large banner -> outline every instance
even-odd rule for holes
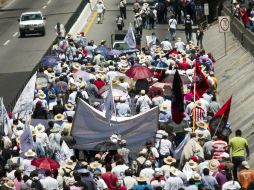
[[[105,117],[104,113],[97,110],[82,100],[79,100],[72,129],[72,134],[76,142],[75,148],[83,150],[92,150],[96,145],[105,141],[109,139],[112,134],[118,132],[127,142],[127,147],[131,149],[132,152],[136,152],[140,150],[148,139],[153,140],[158,124],[158,106],[144,113],[140,114],[130,117],[119,117],[115,118],[114,115],[111,119],[111,127]]]

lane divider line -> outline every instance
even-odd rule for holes
[[[18,32],[15,32],[13,35],[13,37],[16,37],[18,34]]]
[[[51,0],[50,0],[45,4],[49,5],[51,2]]]
[[[46,5],[41,8],[44,9],[47,7],[47,6]]]
[[[97,16],[97,12],[93,12],[91,18],[87,24],[87,25],[84,30],[84,35],[86,36],[91,28],[91,27]]]
[[[6,46],[10,41],[11,40],[8,40],[2,45]]]

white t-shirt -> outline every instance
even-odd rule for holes
[[[152,179],[154,174],[154,170],[151,168],[145,168],[140,171],[140,176],[145,176],[147,179],[147,184],[150,184],[151,179]]]
[[[176,42],[175,45],[176,50],[177,48],[177,51],[180,51],[185,50],[185,43],[181,41],[180,42]]]
[[[163,50],[168,51],[172,49],[172,46],[170,42],[168,41],[162,41],[161,44]]]
[[[236,181],[229,181],[225,183],[224,183],[222,187],[222,190],[239,190],[241,188],[240,184]]]
[[[98,4],[96,5],[97,9],[97,13],[103,13],[103,12],[105,8],[105,6],[101,3],[102,4]]]
[[[124,181],[123,184],[127,189],[128,190],[133,189],[134,186],[138,184],[137,183],[136,179],[130,176],[126,176],[123,180]]]
[[[97,190],[103,190],[108,188],[105,182],[102,178],[99,178],[96,182]]]
[[[169,28],[174,29],[176,29],[177,23],[176,19],[170,19],[169,22]]]
[[[172,143],[167,139],[163,139],[159,140],[156,144],[156,148],[158,149],[158,153],[159,151],[161,155],[165,155],[170,153],[170,150],[172,146]]]
[[[115,166],[112,170],[112,174],[113,172],[116,176],[117,174],[118,180],[122,180],[125,176],[125,169],[126,171],[129,167],[125,165],[119,165]]]

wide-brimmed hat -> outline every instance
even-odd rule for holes
[[[120,70],[118,70],[122,73],[124,73],[129,69],[127,67],[120,67]]]
[[[118,81],[116,80],[112,80],[112,85],[118,84]]]
[[[90,168],[94,169],[97,168],[102,167],[102,164],[96,161],[95,161],[91,163],[90,162],[90,166],[89,164]]]
[[[145,95],[146,94],[145,90],[142,90],[140,91],[141,95]]]
[[[144,176],[139,176],[137,179],[138,182],[146,182],[147,178]]]
[[[8,180],[8,181],[4,183],[4,186],[10,189],[14,189],[15,187],[14,182],[12,180]]]
[[[163,159],[163,160],[165,164],[170,165],[171,165],[171,164],[176,162],[176,159],[171,156],[169,156]]]
[[[196,101],[195,104],[196,107],[202,107],[202,102],[200,101]]]
[[[105,79],[105,75],[101,73],[100,73],[96,75],[96,78],[99,79],[104,80]]]
[[[150,160],[146,160],[144,164],[144,165],[148,167],[152,166],[152,162]]]
[[[74,110],[74,106],[70,103],[66,103],[68,104],[65,104],[65,109],[69,111],[73,111]]]
[[[198,164],[192,160],[189,161],[185,163],[187,164],[193,169],[197,168]]]
[[[59,126],[58,128],[55,124],[54,127],[49,131],[52,133],[56,133],[60,131]]]
[[[244,168],[249,169],[250,167],[249,163],[246,161],[244,161],[241,163]]]
[[[166,105],[162,105],[164,106],[160,106],[160,111],[165,112],[169,109],[168,108]]]
[[[82,69],[81,68],[81,67],[80,63],[76,63],[78,62],[72,64],[73,69],[78,70]]]
[[[40,93],[38,93],[38,98],[41,99],[45,99],[46,98],[46,94],[42,92]]]
[[[96,72],[99,73],[105,74],[105,72],[106,72],[104,68],[100,67],[101,68],[98,68]]]
[[[75,164],[72,160],[68,159],[70,160],[66,160],[63,166],[64,168],[68,168],[68,169],[76,167],[75,166]]]
[[[192,176],[192,180],[193,179],[196,181],[201,180],[201,178],[200,173],[199,175],[196,171]]]
[[[178,172],[178,170],[174,167],[170,167],[169,172],[170,170],[170,174],[171,173],[176,176],[177,176]]]
[[[59,113],[58,114],[54,116],[54,120],[56,121],[60,121],[64,120],[64,115]]]
[[[196,125],[201,128],[203,129],[207,129],[208,128],[208,124],[206,122],[202,121],[198,121],[197,123],[196,121]]]
[[[213,160],[209,160],[208,163],[208,169],[213,172],[217,170],[218,169],[218,165],[221,163],[217,160],[215,159],[211,159]]]
[[[31,149],[28,150],[28,151],[23,154],[27,157],[35,157],[36,155],[36,153]]]
[[[41,133],[45,131],[45,126],[43,124],[39,123],[39,124],[35,126],[35,128],[36,132]]]

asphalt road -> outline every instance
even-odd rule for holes
[[[111,47],[111,34],[114,34],[116,29],[117,30],[115,21],[116,17],[120,14],[119,10],[118,5],[119,0],[104,0],[104,3],[106,8],[106,12],[104,17],[103,24],[97,24],[97,17],[94,21],[87,35],[88,40],[92,40],[92,39],[98,44],[102,40],[106,40],[109,47]],[[161,41],[167,36],[169,35],[168,29],[168,25],[166,24],[157,24],[154,30],[149,30],[145,29],[143,30],[142,41],[142,47],[144,46],[146,42],[145,37],[152,34],[154,31]],[[127,8],[127,19],[123,22],[125,22],[125,25],[124,30],[128,30],[129,24],[131,23],[133,28],[134,12],[132,11],[132,7],[131,3],[128,3]],[[177,36],[182,38],[185,43],[185,36],[182,25],[178,25]],[[175,42],[172,42],[173,46]]]
[[[47,50],[55,38],[54,26],[58,22],[65,24],[76,10],[82,0],[33,0],[14,0],[9,6],[2,9],[0,9],[0,76],[0,94],[4,99],[5,105],[10,106],[16,96],[18,91],[22,90],[23,85],[30,75],[30,73]],[[18,28],[18,24],[17,20],[22,12],[29,11],[35,11],[40,9],[46,17],[46,36],[43,37],[35,35],[24,38],[19,38]]]

